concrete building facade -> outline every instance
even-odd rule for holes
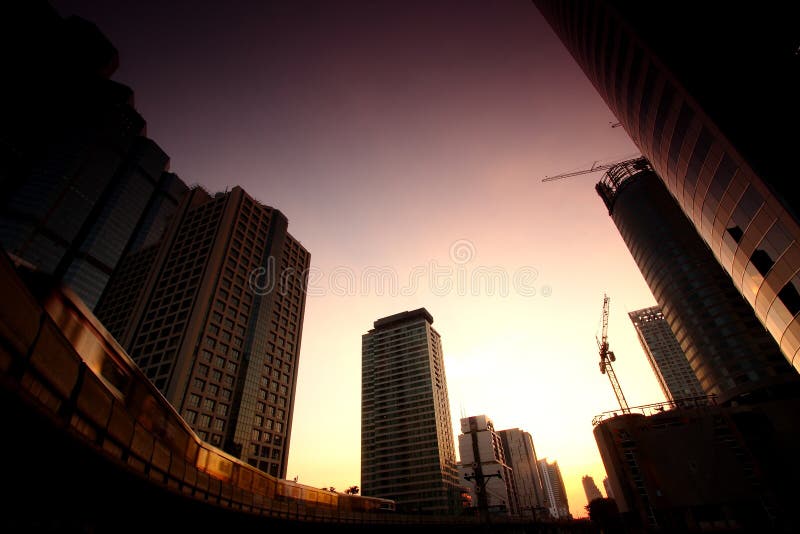
[[[594,481],[593,477],[586,475],[582,477],[582,483],[588,504],[594,500],[603,498],[601,493],[599,489]]]
[[[288,222],[284,214],[253,199],[238,186],[228,192],[211,195],[197,187],[185,198],[161,240],[126,257],[126,264],[110,283],[97,314],[154,384],[159,388],[201,438],[271,474],[285,479],[291,431],[310,255],[298,241],[287,232]]]
[[[568,500],[566,490],[557,460],[551,463],[545,458],[539,461],[540,472],[542,476],[542,483],[546,500],[545,506],[549,509],[551,517],[555,519],[571,519]]]
[[[506,456],[500,435],[495,431],[492,420],[484,415],[461,418],[461,434],[458,439],[460,461],[458,467],[462,484],[470,489],[471,500],[474,506],[483,511],[508,515],[518,515],[519,506],[514,473],[507,463]]]
[[[518,428],[512,428],[498,431],[505,454],[506,463],[511,467],[515,489],[519,505],[519,515],[526,516],[542,520],[545,502],[538,460],[531,434]]]
[[[704,396],[704,392],[682,349],[659,307],[653,306],[628,313],[637,334],[639,340],[665,397],[668,401]]]

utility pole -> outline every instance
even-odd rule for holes
[[[490,517],[488,507],[488,496],[486,490],[486,485],[489,478],[496,477],[502,480],[500,473],[496,473],[484,474],[480,460],[480,456],[477,435],[477,431],[472,431],[471,434],[473,454],[473,474],[463,476],[467,481],[474,481],[475,492],[478,498],[478,508],[481,521],[488,523],[490,522]]]

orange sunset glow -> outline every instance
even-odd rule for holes
[[[559,462],[574,518],[587,517],[581,476],[591,475],[600,487],[606,475],[592,432],[592,416],[618,407],[609,380],[599,371],[597,343],[604,293],[610,296],[609,338],[620,383],[631,407],[665,400],[626,313],[656,304],[594,187],[600,172],[542,183],[544,177],[629,157],[638,152],[580,69],[530,1],[485,2],[279,3],[255,7],[181,3],[108,5],[102,2],[57,0],[52,3],[63,15],[76,14],[95,22],[120,50],[120,68],[113,78],[134,88],[136,107],[147,120],[147,134],[170,155],[170,171],[213,192],[240,186],[256,199],[285,213],[291,234],[311,253],[311,269],[302,338],[287,477],[318,488],[360,486],[361,338],[379,318],[424,306],[434,317],[433,327],[441,334],[454,436],[460,433],[459,417],[486,414],[498,429],[519,428],[532,434],[538,457]]]

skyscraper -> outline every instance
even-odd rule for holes
[[[587,503],[590,503],[594,500],[603,498],[601,493],[599,489],[591,476],[587,475],[582,477],[582,483],[586,495]]]
[[[458,468],[464,485],[469,488],[473,505],[477,506],[481,511],[517,515],[519,506],[514,474],[508,464],[500,435],[495,432],[492,420],[484,415],[461,418],[461,434],[458,439],[460,461]]]
[[[678,341],[705,393],[717,395],[721,402],[758,396],[779,396],[788,389],[796,389],[800,381],[798,374],[781,354],[774,340],[757,320],[752,311],[669,193],[663,183],[643,159],[633,163],[619,165],[611,169],[597,186],[597,190]]]
[[[435,513],[455,513],[460,507],[461,488],[456,468],[455,453],[440,333],[432,328],[433,317],[425,308],[384,317],[374,322],[374,328],[362,336],[362,396],[361,475],[362,494],[393,499],[401,510]]]
[[[538,460],[531,434],[518,428],[497,431],[502,443],[506,462],[511,467],[512,471],[515,490],[519,504],[519,513],[524,516],[533,517],[537,519],[541,518],[539,513],[544,507],[545,500],[543,492]]]
[[[641,344],[666,399],[672,401],[705,395],[682,349],[659,307],[654,306],[634,311],[628,314],[634,326]]]
[[[557,460],[550,464],[545,457],[544,459],[539,460],[539,464],[546,501],[546,505],[549,510],[552,517],[556,519],[566,519],[571,518],[566,490]]]
[[[798,222],[800,203],[793,186],[797,172],[793,154],[800,142],[796,128],[780,126],[797,124],[800,119],[797,21],[800,13],[796,2],[760,4],[676,1],[656,3],[607,0],[592,2],[564,2],[556,0],[533,0],[637,146],[649,161],[741,294],[753,308],[790,363],[800,369],[800,226]]]
[[[2,102],[4,125],[0,140],[0,243],[14,260],[44,272],[73,289],[91,309],[95,306],[108,280],[125,251],[165,225],[165,220],[188,189],[175,175],[167,172],[169,158],[153,141],[145,137],[145,121],[133,107],[133,90],[109,79],[118,66],[118,52],[95,25],[76,17],[62,18],[45,2],[17,2],[9,17],[20,31],[19,49],[26,53],[8,55],[12,59],[6,70],[15,83],[5,84]]]
[[[251,198],[238,186],[229,192],[212,195],[196,187],[182,203],[161,241],[126,257],[126,264],[111,283],[100,310],[100,319],[117,328],[115,335],[140,367],[202,438],[273,475],[285,477],[291,430],[305,302],[305,287],[310,254],[287,232],[288,222],[284,214]],[[138,296],[133,307],[126,301],[132,295]]]

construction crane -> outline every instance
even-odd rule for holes
[[[638,154],[636,157],[622,159],[611,162],[610,163],[600,164],[599,161],[595,161],[590,168],[558,174],[553,176],[548,176],[542,179],[542,182],[547,182],[594,172],[607,170],[617,165],[627,163],[631,163],[641,158]]]
[[[597,338],[600,359],[599,363],[599,367],[602,374],[606,374],[609,378],[612,388],[623,413],[630,413],[630,410],[618,380],[611,364],[616,359],[613,351],[609,350],[608,335],[607,337],[610,298],[604,294],[602,317],[602,329],[601,336]]]

